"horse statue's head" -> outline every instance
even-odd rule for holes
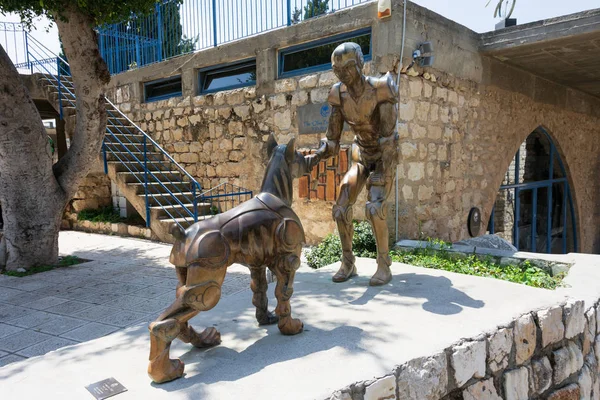
[[[268,192],[278,197],[288,205],[291,205],[293,198],[293,179],[297,178],[310,172],[309,164],[309,159],[295,149],[295,138],[292,138],[287,145],[283,144],[278,144],[273,134],[271,134],[267,143],[267,151],[270,159],[268,164],[266,170],[261,188],[261,192]]]

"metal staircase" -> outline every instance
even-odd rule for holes
[[[156,142],[125,115],[111,102],[106,98],[108,120],[102,150],[105,172],[160,239],[167,242],[173,241],[170,231],[173,223],[185,228],[197,221],[210,217],[216,213],[224,211],[253,196],[251,191],[226,183],[219,185],[212,189],[203,191],[201,185]],[[28,59],[26,63],[15,64],[19,69],[27,68],[36,76],[37,82],[45,92],[48,100],[66,122],[67,130],[73,131],[76,119],[76,103],[74,87],[67,62],[53,54],[33,37],[28,37]]]

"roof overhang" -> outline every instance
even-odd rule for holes
[[[485,55],[493,57],[498,60],[560,84],[571,87],[600,98],[600,9],[588,11],[512,27],[500,30],[482,34],[480,52]]]

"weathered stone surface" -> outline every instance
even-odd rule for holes
[[[454,376],[457,387],[461,387],[469,380],[474,377],[477,378],[482,378],[485,376],[486,368],[485,359],[486,361],[486,345],[485,341],[476,341],[474,342],[467,342],[457,346],[452,349],[451,362],[455,372]]]
[[[598,370],[598,374],[600,374],[600,335],[598,335],[597,337],[596,335],[595,342],[593,348],[594,348],[594,352],[596,359],[596,363]]]
[[[540,394],[544,392],[549,389],[552,383],[553,372],[552,367],[548,358],[544,357],[537,360],[533,360],[530,367],[529,371],[530,379],[530,389],[533,394]]]
[[[304,77],[299,80],[299,84],[300,88],[304,89],[308,89],[313,88],[317,85],[319,78],[319,76],[315,74],[316,75],[311,75]]]
[[[425,174],[425,167],[424,163],[420,163],[412,162],[414,163],[409,163],[408,178],[409,180],[414,181],[418,181],[424,178]]]
[[[527,367],[522,367],[517,369],[505,372],[504,375],[504,394],[506,400],[526,400],[530,397],[528,396],[529,388],[529,375]]]
[[[518,251],[511,243],[500,237],[494,234],[489,234],[473,238],[462,240],[455,243],[457,244],[469,246],[474,246],[480,248],[487,248],[500,250],[513,251]]]
[[[567,302],[563,309],[564,311],[565,337],[568,339],[570,339],[582,333],[583,333],[585,324],[584,303],[582,300],[575,301],[574,300]]]
[[[563,309],[559,306],[537,312],[537,317],[542,334],[542,346],[545,347],[550,344],[558,342],[564,338]]]
[[[416,112],[415,102],[411,101],[407,103],[401,103],[399,107],[400,119],[404,120],[405,121],[411,121],[414,119]]]
[[[600,334],[600,302],[596,307],[596,333],[599,334]]]
[[[549,395],[547,400],[580,400],[580,390],[578,384],[571,384],[563,388],[557,390],[553,392]]]
[[[380,400],[395,399],[396,387],[396,377],[392,375],[379,379],[370,385],[366,387],[364,396],[364,400]]]
[[[291,115],[289,110],[285,110],[284,112],[279,112],[275,113],[274,120],[275,126],[280,129],[283,130],[287,130],[290,128],[291,124]]]
[[[515,361],[518,366],[526,362],[533,354],[535,352],[537,335],[535,322],[533,318],[530,314],[525,314],[515,321],[514,333],[515,353]]]
[[[568,345],[553,352],[554,369],[553,374],[554,383],[557,385],[561,383],[570,376],[580,370],[584,364],[584,360],[582,352],[575,344],[571,342]]]
[[[492,378],[484,381],[478,382],[470,386],[463,391],[463,400],[503,400],[498,394],[493,382]]]
[[[580,389],[580,399],[591,399],[592,391],[593,379],[591,370],[588,366],[584,366],[580,373],[578,377],[578,382]]]
[[[592,393],[591,398],[593,400],[600,400],[600,377],[599,375],[596,379],[594,384],[593,385]]]
[[[284,79],[276,80],[275,83],[275,91],[278,92],[288,92],[296,90],[297,84],[296,80],[292,78],[287,78],[289,79]]]
[[[592,348],[594,340],[596,327],[596,318],[595,313],[593,307],[586,312],[585,317],[586,320],[583,337],[583,343],[582,347],[584,356],[588,354]]]
[[[420,358],[412,360],[400,367],[397,383],[399,393],[401,393],[403,399],[412,400],[437,400],[447,394],[448,380],[448,369],[446,356],[443,352],[434,356],[426,358]]]
[[[335,391],[330,398],[330,400],[352,400],[352,399],[351,395],[347,392],[341,391]]]
[[[510,328],[505,328],[499,330],[489,338],[488,359],[488,366],[493,373],[501,370],[507,368],[510,354],[513,342],[513,330]]]

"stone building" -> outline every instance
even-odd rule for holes
[[[411,63],[412,51],[425,41],[433,45],[435,59],[431,67],[414,66],[400,76],[398,187],[390,197],[388,218],[391,234],[398,238],[434,237],[452,242],[469,236],[466,219],[474,206],[482,211],[481,234],[490,229],[519,245],[520,250],[600,252],[600,69],[600,10],[479,34],[413,3],[408,4],[406,34],[402,35],[402,1],[394,0],[392,18],[378,21],[375,1],[244,39],[112,76],[109,98],[207,189],[225,181],[257,192],[266,163],[266,140],[272,131],[280,143],[296,137],[300,147],[307,152],[317,147],[324,134],[323,124],[312,133],[303,133],[304,113],[311,105],[323,106],[335,77],[328,66],[294,69],[289,56],[304,50],[313,51],[339,40],[363,40],[367,49],[365,73],[380,76],[388,71],[397,74],[402,40],[405,44],[403,66]],[[341,155],[296,183],[294,208],[302,218],[309,242],[314,243],[334,230],[331,209],[340,177],[346,171],[353,135],[346,131]],[[211,84],[207,77],[213,65],[253,70],[252,85],[228,90],[206,90]],[[150,95],[166,77],[176,86],[172,96],[153,102]],[[355,218],[363,217],[365,193],[355,206]]]

